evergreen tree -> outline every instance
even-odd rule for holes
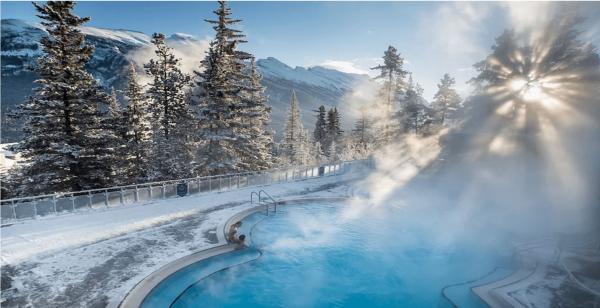
[[[238,170],[238,161],[235,148],[236,136],[236,116],[235,112],[239,107],[238,95],[240,91],[238,81],[240,76],[237,67],[235,58],[231,56],[235,41],[238,32],[227,27],[237,22],[229,17],[231,12],[224,2],[219,2],[219,9],[213,12],[218,16],[218,20],[207,20],[207,22],[214,24],[215,38],[211,43],[206,57],[202,60],[201,64],[204,69],[202,72],[196,71],[196,85],[200,92],[194,99],[195,104],[199,106],[200,126],[199,135],[203,142],[197,153],[198,166],[197,173],[210,175],[230,173]]]
[[[238,128],[235,130],[237,138],[235,146],[236,154],[239,159],[239,164],[237,169],[244,171],[266,170],[272,167],[273,159],[271,150],[273,142],[272,136],[267,130],[270,118],[270,107],[267,106],[267,98],[264,93],[265,89],[261,84],[261,77],[257,69],[254,57],[251,57],[250,66],[247,73],[248,77],[240,95],[242,104],[237,113],[237,118]]]
[[[84,36],[78,28],[90,19],[87,17],[82,18],[73,14],[74,2],[61,2],[49,1],[44,5],[34,4],[43,25],[48,34],[41,42],[45,54],[38,59],[36,72],[40,78],[33,93],[17,112],[17,116],[25,119],[24,137],[17,147],[26,162],[20,172],[20,193],[28,195],[95,188],[110,185],[114,174],[110,164],[114,157],[114,150],[108,142],[111,138],[111,132],[105,129],[103,122],[104,115],[99,107],[107,105],[109,98],[96,81],[85,69],[85,65],[90,59],[94,48],[84,43]]]
[[[368,119],[364,109],[362,107],[360,117],[356,121],[353,128],[352,133],[353,144],[354,144],[357,150],[362,150],[366,151],[372,143],[373,138],[371,130],[372,130],[372,124],[370,119]]]
[[[193,118],[183,89],[189,84],[190,77],[181,72],[180,65],[180,60],[175,57],[171,49],[165,44],[165,35],[156,32],[153,36],[152,42],[155,46],[156,59],[151,59],[145,66],[147,74],[153,78],[148,91],[151,101],[149,110],[153,126],[153,165],[154,172],[150,176],[154,179],[174,179],[188,176],[191,172],[191,164],[192,158],[189,132],[193,126]]]
[[[111,87],[111,93],[109,97],[108,103],[107,122],[107,129],[111,129],[116,137],[118,137],[117,143],[119,144],[114,147],[123,146],[121,140],[125,138],[125,128],[123,115],[123,111],[119,103],[115,89]]]
[[[457,92],[453,87],[455,84],[455,79],[450,76],[449,74],[445,74],[438,85],[438,90],[434,97],[434,108],[436,112],[439,119],[440,124],[444,124],[446,118],[451,115],[460,107],[461,99]]]
[[[391,140],[395,126],[393,119],[393,115],[397,107],[398,95],[402,93],[404,86],[404,78],[407,73],[403,68],[404,60],[396,48],[390,45],[384,53],[383,60],[383,64],[370,69],[379,70],[379,75],[375,78],[384,80],[381,92],[382,106],[377,106],[380,111],[380,118],[377,123],[381,126],[381,131],[379,139],[380,143],[385,143]]]
[[[326,161],[327,158],[323,150],[322,145],[320,142],[315,142],[313,145],[313,149],[312,153],[313,161],[315,164],[319,164],[325,161]]]
[[[419,84],[415,84],[411,77],[408,84],[404,98],[402,102],[403,109],[398,113],[400,118],[400,122],[404,132],[412,132],[416,134],[420,132],[433,123],[433,110],[427,106],[427,102],[423,97],[423,89]]]
[[[336,107],[329,109],[327,116],[327,121],[326,140],[325,144],[327,148],[326,155],[330,156],[331,143],[335,143],[336,145],[340,144],[341,137],[343,132],[340,126],[340,117]]]
[[[279,149],[283,164],[300,165],[306,164],[307,152],[307,140],[303,125],[300,118],[300,112],[298,107],[298,103],[295,91],[292,92],[290,107],[285,125],[283,139]]]
[[[337,148],[337,144],[335,140],[332,140],[329,147],[328,154],[329,162],[335,162],[339,161],[338,151]]]
[[[138,183],[146,180],[148,176],[147,172],[149,168],[149,158],[150,138],[152,133],[148,116],[148,102],[143,91],[142,87],[139,83],[136,71],[134,65],[131,64],[128,85],[125,91],[125,95],[128,104],[123,113],[125,132],[124,138],[126,142],[125,145],[124,168],[125,172],[124,176],[127,180],[127,183]]]
[[[108,102],[108,111],[104,120],[104,126],[106,130],[113,133],[106,137],[111,146],[114,150],[114,159],[111,163],[111,165],[115,171],[114,180],[114,184],[122,185],[128,183],[125,176],[126,138],[125,140],[126,127],[124,122],[123,111],[120,105],[114,88],[112,87]]]
[[[203,72],[195,72],[198,94],[193,99],[198,107],[200,117],[199,138],[203,140],[197,154],[198,166],[198,173],[207,174],[217,174],[244,171],[264,170],[273,166],[273,137],[266,129],[271,118],[264,87],[261,84],[261,77],[257,70],[254,58],[251,54],[237,49],[240,43],[245,43],[245,37],[240,30],[231,28],[242,20],[230,18],[231,12],[225,1],[219,1],[219,8],[213,12],[218,16],[218,20],[207,20],[215,31],[215,39],[211,42],[209,51],[202,62]]]
[[[318,110],[314,111],[317,113],[317,120],[315,126],[314,132],[313,133],[313,137],[314,141],[319,143],[322,144],[326,141],[328,133],[327,130],[327,112],[324,106],[322,105],[321,105]]]

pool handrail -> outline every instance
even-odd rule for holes
[[[262,190],[256,191],[252,191],[251,194],[251,204],[254,204],[254,196],[256,195],[258,200],[258,204],[260,205],[267,200],[264,200],[269,198],[270,202],[265,204],[267,215],[268,217],[269,211],[269,206],[271,203],[274,207],[275,214],[277,210],[277,206],[278,202],[269,194],[264,190],[260,189]],[[262,195],[264,194],[265,196]]]
[[[256,191],[252,191],[251,194],[251,204],[255,203],[254,202],[253,196],[256,195],[259,203],[260,203],[260,196]]]
[[[263,199],[261,198],[263,193],[265,194],[267,198],[271,200],[271,202],[274,206],[274,211],[276,214],[277,210],[277,206],[278,202],[269,194],[264,190],[261,189],[258,194],[259,196],[259,202]],[[268,204],[267,206],[267,213],[268,211]]]

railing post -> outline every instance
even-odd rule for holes
[[[57,205],[56,195],[53,195],[52,197],[53,209],[55,214],[57,214],[57,208],[56,203]]]
[[[17,219],[15,206],[14,201],[13,199],[11,202],[11,206],[13,214],[13,219],[17,220],[15,219]]]
[[[152,185],[148,185],[149,193],[149,199],[152,200]]]
[[[108,193],[107,189],[104,190],[105,201],[105,205],[108,209],[109,206]]]
[[[209,192],[212,192],[212,177],[210,177],[208,178],[209,184]]]
[[[165,189],[165,185],[163,181],[161,188],[162,199],[165,199],[166,197]]]
[[[88,191],[89,204],[89,208],[92,209],[92,196],[91,191]]]
[[[139,192],[137,184],[135,187],[135,192],[134,199],[136,200],[134,200],[136,203],[139,202]]]
[[[72,208],[73,213],[75,210],[75,199],[74,194],[71,194]]]
[[[37,201],[33,201],[34,216],[33,217],[35,220],[37,217]]]
[[[237,187],[239,190],[240,186],[240,176],[238,173],[237,178]]]
[[[120,205],[124,205],[124,192],[122,188],[120,188]]]

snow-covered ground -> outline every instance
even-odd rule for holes
[[[3,283],[9,276],[12,280],[11,289],[1,292],[7,306],[59,307],[76,306],[115,306],[134,285],[150,273],[169,262],[198,250],[204,249],[218,244],[217,227],[233,214],[249,207],[250,191],[260,189],[256,187],[221,193],[214,193],[164,200],[148,204],[115,208],[109,210],[50,217],[22,222],[1,229]],[[288,198],[300,195],[338,196],[346,195],[347,183],[355,179],[357,174],[347,174],[261,187],[277,198]]]
[[[16,144],[14,143],[3,143],[1,144],[0,145],[0,174],[4,173],[5,172],[11,168],[17,163],[19,162],[20,158],[20,154],[12,152],[8,148]]]

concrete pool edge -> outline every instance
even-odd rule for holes
[[[227,243],[226,237],[227,231],[232,224],[245,218],[255,213],[266,210],[266,205],[262,204],[257,204],[257,206],[245,209],[235,213],[224,222],[217,227],[217,233],[218,243],[211,247],[194,252],[186,256],[179,258],[168,263],[150,274],[137,283],[125,296],[118,306],[123,308],[136,307],[140,307],[144,300],[160,282],[182,269],[188,266],[212,257],[232,252],[240,247],[236,244]],[[348,200],[347,196],[336,196],[334,197],[318,197],[296,198],[284,200],[278,200],[276,205],[282,205],[301,204],[313,201],[327,201],[338,202]]]

